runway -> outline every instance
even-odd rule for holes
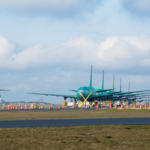
[[[29,109],[25,110],[27,109],[20,110],[22,109],[15,110],[17,109],[12,110],[4,109],[3,111],[1,108],[0,112],[9,111],[10,113],[10,111],[14,112],[25,111],[62,111],[75,110],[75,111],[80,110],[96,110],[96,108],[94,107],[91,107],[87,108],[74,108],[76,109],[68,108],[64,108],[60,109],[56,108],[48,109]],[[109,109],[109,107],[102,107],[102,109]]]
[[[54,127],[71,126],[86,126],[103,125],[146,125],[150,124],[150,118],[105,118],[101,119],[62,119],[44,120],[32,120],[8,121],[0,121],[0,128],[16,128],[33,127]]]

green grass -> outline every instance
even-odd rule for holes
[[[89,110],[71,111],[41,111],[33,112],[29,111],[27,112],[23,111],[15,112],[12,111],[8,112],[0,112],[0,120],[27,120],[44,119],[69,119],[86,118],[120,118],[124,118],[141,117],[150,117],[150,110],[143,109],[141,110],[126,109],[124,110],[111,109],[108,109],[104,110],[97,110],[99,111],[93,110]]]
[[[63,149],[70,150],[99,150],[97,149],[108,150],[114,149],[117,150],[134,150],[132,149],[139,150],[148,150],[150,146],[150,125],[131,125],[125,126],[119,125],[121,126],[99,126],[77,127],[57,127],[29,128],[22,128],[4,129],[0,129],[0,150],[27,150],[25,149],[32,150],[48,150],[46,149],[53,150],[65,150]]]

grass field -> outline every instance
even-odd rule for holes
[[[106,110],[97,110],[99,111],[94,110],[90,110],[70,111],[42,111],[32,112],[28,111],[28,112],[23,111],[15,112],[0,112],[0,120],[25,120],[42,119],[66,119],[89,118],[110,118],[108,117],[115,118],[121,118],[144,117],[150,117],[150,110],[142,109],[142,110],[124,109],[126,110],[108,109]]]
[[[113,150],[111,149],[120,150],[134,150],[132,149],[139,150],[149,150],[150,148],[150,125],[129,125],[127,126],[99,126],[77,127],[57,127],[29,128],[22,128],[4,129],[0,129],[0,150],[27,150],[25,149],[32,150],[85,150],[100,150],[98,149],[105,150]]]

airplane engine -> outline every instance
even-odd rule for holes
[[[66,98],[68,97],[64,97],[64,100],[68,99]]]

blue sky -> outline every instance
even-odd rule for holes
[[[27,92],[37,92],[61,94],[75,94],[68,91],[68,89],[77,89],[81,86],[89,86],[90,67],[91,63],[93,66],[93,87],[101,87],[102,70],[105,69],[105,88],[112,88],[112,75],[115,74],[115,86],[119,91],[119,82],[122,77],[122,90],[127,91],[129,81],[131,84],[131,90],[150,89],[150,32],[150,2],[147,0],[115,0],[117,1],[109,0],[75,0],[54,0],[23,1],[15,0],[0,0],[0,69],[1,89],[10,89],[10,92],[1,92],[3,100],[17,100],[34,101],[40,99],[41,97],[46,101],[55,103],[59,103],[63,101],[63,98],[28,95]]]

